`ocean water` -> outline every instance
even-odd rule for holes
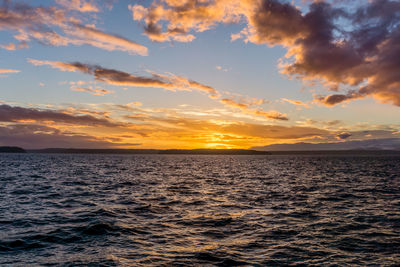
[[[400,263],[400,156],[294,156],[164,155],[90,155],[44,154],[2,154],[0,158],[0,266],[56,265],[69,266],[238,266],[325,266],[368,265],[393,266]]]

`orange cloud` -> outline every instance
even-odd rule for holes
[[[129,106],[142,106],[142,103],[140,102],[132,102],[127,104]]]
[[[282,120],[288,120],[286,114],[283,114],[276,111],[268,111],[268,112],[260,110],[252,109],[247,104],[241,103],[238,102],[232,99],[230,99],[224,98],[226,99],[221,99],[220,102],[228,106],[241,109],[244,113],[250,114],[259,115],[263,116],[269,119]]]
[[[97,6],[93,1],[79,0],[56,0],[56,3],[63,6],[65,8],[78,11],[81,12],[99,12],[99,8]]]
[[[9,69],[0,69],[0,74],[16,73],[17,73],[21,72],[19,70]]]
[[[92,86],[86,87],[88,88],[78,87],[73,87],[75,86],[71,87],[71,90],[76,91],[81,91],[88,92],[94,95],[103,96],[103,95],[113,93],[113,91],[107,90],[99,87],[93,88]]]
[[[173,91],[176,90],[187,90],[185,91],[195,90],[207,93],[211,97],[218,97],[219,93],[217,90],[211,87],[183,77],[172,74],[166,75],[149,71],[151,76],[147,77],[143,76],[139,76],[116,70],[103,68],[99,66],[80,63],[79,62],[71,63],[67,63],[56,61],[52,61],[29,59],[27,61],[37,66],[48,65],[48,66],[64,71],[69,71],[73,72],[78,71],[93,75],[96,80],[113,85],[139,87],[149,87],[160,88]]]
[[[71,36],[80,38],[76,40],[72,40],[69,42],[76,45],[87,44],[103,49],[111,51],[116,50],[125,51],[131,54],[138,54],[144,56],[148,56],[148,49],[144,46],[132,41],[122,37],[116,35],[105,33],[99,30],[92,27],[83,26],[83,25],[76,24],[71,27],[65,29],[65,32]]]
[[[79,70],[80,71],[86,72],[90,71],[83,65],[80,65],[67,63],[55,61],[38,60],[32,59],[27,59],[28,62],[36,66],[40,66],[47,65],[52,67],[53,68],[58,69],[62,71],[67,71],[74,72]]]
[[[329,130],[311,126],[283,126],[214,119],[199,119],[191,117],[182,116],[175,110],[155,110],[139,108],[131,105],[127,106],[122,106],[107,104],[101,109],[90,110],[92,109],[70,107],[62,109],[48,109],[30,108],[6,105],[0,105],[0,143],[23,146],[27,148],[31,146],[40,147],[90,147],[94,148],[111,147],[171,148],[205,148],[209,147],[246,148],[277,143],[294,143],[311,139],[313,143],[320,142],[332,142],[339,138],[343,139],[359,140],[383,138],[393,138],[393,135],[398,135],[398,127],[376,130],[345,130],[340,127],[336,130]],[[116,110],[124,112],[117,114]]]
[[[299,106],[302,106],[306,108],[309,108],[309,104],[308,106],[307,104],[303,102],[298,100],[294,100],[285,98],[282,98],[282,100],[291,104]]]
[[[218,99],[221,97],[221,93],[214,88],[186,78],[172,74],[161,74],[150,71],[151,77],[139,76],[112,69],[108,69],[95,65],[84,64],[79,62],[71,63],[67,63],[55,61],[46,61],[42,60],[28,59],[29,62],[37,66],[47,65],[51,67],[64,71],[69,71],[73,72],[78,71],[93,75],[96,80],[112,85],[138,87],[149,87],[160,88],[172,91],[179,90],[190,91],[194,90],[206,93],[211,99]],[[226,98],[218,101],[228,106],[240,108],[244,113],[263,116],[269,119],[284,120],[288,120],[286,114],[283,114],[276,111],[271,111],[267,112],[260,110],[251,109],[249,105],[237,102],[235,100]],[[247,101],[252,104],[260,104],[264,102],[264,100],[256,99],[253,98]]]
[[[111,51],[117,50],[121,51],[125,51],[131,54],[147,55],[148,52],[146,47],[128,39],[113,34],[109,34],[92,27],[81,25],[81,19],[69,15],[65,8],[62,9],[54,6],[46,7],[33,7],[26,4],[20,5],[9,3],[0,9],[0,30],[10,30],[19,33],[13,37],[21,42],[18,47],[26,47],[28,42],[34,39],[48,45],[56,46],[79,45],[88,44],[103,49]],[[70,7],[68,9],[78,10],[82,12],[87,11],[95,11],[96,9],[92,1],[74,0],[69,1],[65,0],[58,0],[59,4]],[[15,46],[7,46],[14,50]]]
[[[129,9],[132,11],[133,19],[138,21],[145,20],[145,33],[151,40],[160,42],[173,40],[180,42],[186,42],[191,41],[196,37],[190,31],[202,32],[211,28],[220,22],[229,22],[238,21],[241,17],[235,10],[240,9],[241,1],[236,0],[232,0],[209,1],[210,2],[189,0],[185,1],[177,1],[163,0],[158,3],[154,3],[148,8],[138,5],[129,5]],[[159,21],[168,21],[167,31],[162,31],[162,26]]]
[[[0,48],[2,48],[6,50],[13,51],[19,49],[27,48],[29,47],[26,42],[22,42],[17,45],[13,43],[11,43],[4,45],[0,45]]]
[[[205,1],[189,0],[183,1],[162,0],[153,2],[148,8],[141,5],[129,6],[134,20],[143,21],[145,34],[152,40],[161,41],[179,40],[177,36],[186,41],[194,40],[194,33],[210,29],[221,23],[243,23],[247,25],[238,33],[232,34],[232,41],[242,38],[247,42],[270,45],[282,45],[288,49],[288,53],[280,65],[282,73],[299,78],[305,81],[318,80],[336,90],[342,85],[350,87],[347,93],[321,97],[318,101],[329,106],[345,101],[371,96],[382,102],[389,102],[400,107],[400,63],[397,59],[400,52],[398,44],[400,40],[400,5],[399,1],[381,0],[368,1],[352,10],[324,1],[311,1],[307,12],[302,12],[292,4],[274,0],[231,0]],[[352,26],[343,30],[345,24]]]

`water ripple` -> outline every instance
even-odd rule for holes
[[[114,155],[8,154],[0,156],[0,265],[125,266],[276,266],[285,265],[314,266],[372,265],[394,266],[400,263],[400,158],[393,156],[268,156]]]

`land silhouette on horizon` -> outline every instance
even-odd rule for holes
[[[309,155],[334,155],[336,154],[341,155],[345,154],[368,155],[400,155],[400,150],[358,149],[338,150],[285,150],[265,151],[250,149],[164,149],[166,150],[158,149],[110,149],[106,148],[102,149],[74,148],[56,148],[34,149],[24,149],[19,147],[9,146],[0,146],[0,153],[22,153],[57,154],[148,154],[171,155],[286,155],[290,154]]]
[[[0,146],[0,153],[27,153],[25,152],[27,151],[22,148],[14,146]]]
[[[252,150],[242,149],[168,149],[164,150],[158,149],[96,149],[74,148],[48,148],[46,149],[28,150],[28,152],[35,153],[52,153],[91,154],[187,154],[210,155],[269,155],[271,152],[263,151]]]

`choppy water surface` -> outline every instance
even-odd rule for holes
[[[297,265],[394,265],[400,263],[400,157],[336,156],[261,156],[151,155],[70,155],[8,154],[0,156],[0,265],[40,265],[44,264],[77,265],[176,266],[198,265],[207,266],[230,266],[247,265],[252,266]]]

